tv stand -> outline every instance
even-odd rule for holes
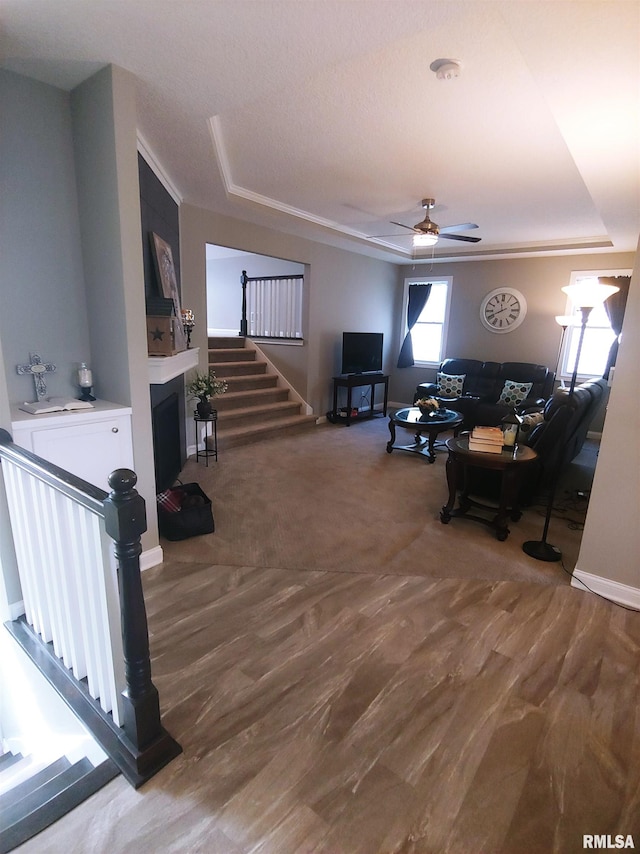
[[[379,372],[373,373],[350,374],[333,377],[333,408],[327,415],[331,423],[344,423],[349,427],[352,420],[359,420],[372,417],[376,414],[374,407],[375,385],[384,385],[384,397],[382,415],[386,416],[387,412],[389,376]],[[352,391],[354,387],[370,386],[370,404],[369,409],[352,416]],[[338,388],[347,388],[347,395],[346,416],[341,417],[338,407]]]

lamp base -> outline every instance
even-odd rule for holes
[[[538,560],[549,562],[553,562],[560,561],[562,557],[562,552],[557,547],[542,541],[526,541],[522,547],[523,551],[530,556]]]

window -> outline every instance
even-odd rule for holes
[[[604,304],[592,308],[586,327],[577,372],[578,379],[602,376],[605,370],[610,348],[615,338]],[[581,330],[581,312],[568,298],[567,302],[566,315],[576,317],[576,325],[568,327],[564,339],[560,363],[561,378],[570,378],[573,374]],[[571,274],[570,285],[601,276],[619,276],[630,275],[630,271],[623,270],[617,271],[600,270],[575,272]]]
[[[403,328],[401,337],[403,341],[407,331],[407,324],[406,320],[409,290],[409,285],[420,284],[431,284],[431,289],[428,300],[411,332],[414,360],[416,364],[432,364],[439,365],[444,357],[452,280],[452,277],[442,277],[435,279],[420,279],[414,278],[405,280],[405,289],[403,315]]]

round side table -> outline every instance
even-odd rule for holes
[[[446,524],[454,517],[465,517],[482,523],[494,529],[498,540],[505,541],[509,533],[508,520],[518,521],[522,514],[518,505],[518,494],[522,476],[527,466],[536,459],[537,455],[533,449],[520,445],[513,448],[504,449],[498,454],[484,452],[470,451],[468,447],[468,434],[448,439],[445,443],[449,453],[446,465],[446,473],[449,490],[448,502],[441,509],[440,518],[442,523]],[[501,473],[501,481],[498,508],[470,499],[468,471],[469,467],[494,470]],[[473,507],[492,514],[489,518],[469,513]],[[460,489],[459,507],[453,510],[457,494]]]

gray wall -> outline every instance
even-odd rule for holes
[[[0,288],[2,307],[0,314],[0,336],[4,353],[8,394],[11,404],[36,399],[32,377],[17,375],[16,365],[29,362],[29,352],[37,352],[44,360],[57,364],[57,372],[46,376],[48,393],[55,396],[77,396],[76,374],[80,361],[91,361],[78,215],[69,94],[13,73],[0,70],[0,114],[4,117],[0,139],[0,185],[2,189],[0,208],[0,239],[1,243]]]
[[[446,263],[434,265],[431,275],[453,276],[453,284],[446,357],[477,358],[489,361],[519,361],[543,364],[555,371],[561,332],[554,318],[565,313],[566,296],[560,289],[570,283],[570,272],[582,270],[633,268],[634,253],[614,253],[511,260]],[[489,291],[500,286],[514,287],[522,292],[528,302],[525,321],[511,333],[498,334],[488,331],[481,323],[479,313],[482,300]],[[435,369],[413,367],[394,370],[391,382],[395,400],[411,402],[417,383],[435,379]],[[398,286],[401,295],[404,279],[429,274],[427,264],[401,268]]]
[[[9,404],[34,398],[33,381],[16,373],[15,364],[27,362],[30,349],[58,366],[57,373],[48,377],[48,393],[54,395],[76,395],[75,374],[79,361],[88,361],[94,370],[95,392],[101,399],[132,406],[134,453],[139,489],[147,504],[148,531],[142,538],[146,550],[158,545],[147,361],[137,167],[137,151],[134,78],[120,69],[107,67],[69,94],[15,74],[0,72],[0,103],[4,128],[0,138],[0,253],[0,338],[4,367],[0,372],[0,426],[10,430]],[[18,586],[10,559],[0,554],[9,602],[16,601]]]

